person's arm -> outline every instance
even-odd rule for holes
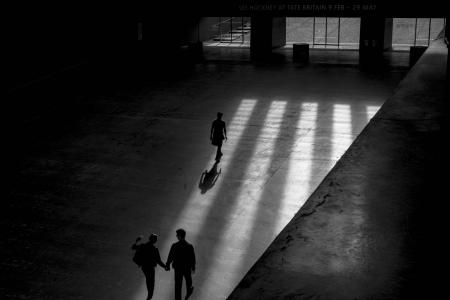
[[[138,246],[139,246],[138,243],[141,239],[143,237],[139,236],[134,243],[131,248],[133,250],[137,250]]]
[[[174,245],[172,245],[170,249],[168,257],[166,262],[165,267],[166,270],[170,270],[170,265],[173,261],[173,254],[174,256],[173,251],[174,251],[173,249]]]
[[[224,133],[226,141],[227,139],[227,135],[226,128],[226,124],[224,121],[224,125],[223,129],[224,127]]]
[[[207,173],[206,169],[205,172],[202,173],[199,183],[199,188],[201,188],[203,184],[205,175],[205,173]]]
[[[221,173],[221,168],[218,173],[217,171],[215,174],[215,175],[214,179],[212,183],[212,185],[214,185],[218,179],[218,178]]]
[[[157,264],[159,264],[162,268],[166,268],[166,266],[162,261],[160,255],[159,250],[160,249],[156,248],[156,260]]]

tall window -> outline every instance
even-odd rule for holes
[[[345,49],[359,49],[360,18],[327,18],[323,17],[317,18],[311,17],[309,18],[287,18],[286,23],[286,39],[288,47],[294,43],[307,43],[311,45],[311,47],[318,48]]]
[[[394,18],[393,23],[393,40],[392,42],[394,50],[409,50],[409,46],[428,46],[438,35],[445,27],[445,19],[441,18]]]
[[[213,38],[205,43],[205,45],[214,46],[249,46],[250,44],[251,24],[250,17],[217,17],[215,23],[211,26],[210,31],[215,33]]]

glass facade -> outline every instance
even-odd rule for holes
[[[206,45],[213,46],[249,46],[250,44],[251,24],[250,17],[216,17],[214,23],[210,26],[210,30],[213,34],[212,33],[213,38],[206,42]]]
[[[408,50],[412,46],[428,46],[439,34],[445,28],[445,19],[441,18],[393,18],[393,38],[392,42],[394,50]]]
[[[309,17],[307,18],[287,18],[286,22],[287,26],[286,31],[286,41],[288,46],[289,46],[295,43],[306,43],[310,44],[312,48],[350,49],[359,49],[360,18],[341,18]]]

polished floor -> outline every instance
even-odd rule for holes
[[[192,299],[225,299],[273,240],[308,198],[393,91],[405,73],[407,67],[398,65],[394,59],[391,67],[371,71],[358,68],[356,63],[311,64],[307,65],[204,62],[185,73],[149,80],[141,79],[140,84],[132,87],[122,87],[119,80],[113,85],[104,84],[103,88],[78,90],[76,85],[51,96],[63,100],[76,94],[82,107],[61,129],[65,117],[45,127],[48,131],[32,141],[21,155],[20,163],[8,194],[9,198],[2,224],[8,230],[2,246],[2,269],[9,274],[1,293],[12,299],[145,299],[146,294],[143,276],[133,263],[130,247],[136,236],[158,233],[161,256],[166,259],[170,244],[175,241],[175,230],[181,226],[187,230],[187,238],[195,247],[198,264],[194,280],[195,291]],[[223,112],[227,123],[228,139],[223,148],[224,157],[214,170],[214,149],[209,142],[210,125],[217,111]],[[171,299],[173,287],[173,274],[158,268],[154,299]],[[212,182],[200,183],[204,171],[214,173],[217,178]],[[29,124],[40,121],[38,117],[27,120]],[[333,56],[325,51],[321,54],[326,62],[328,55]]]

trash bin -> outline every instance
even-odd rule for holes
[[[410,47],[409,66],[411,67],[415,64],[426,50],[429,47],[425,46],[412,46]]]
[[[296,62],[308,62],[309,60],[309,44],[305,43],[296,43],[298,44],[293,44],[293,61]]]

